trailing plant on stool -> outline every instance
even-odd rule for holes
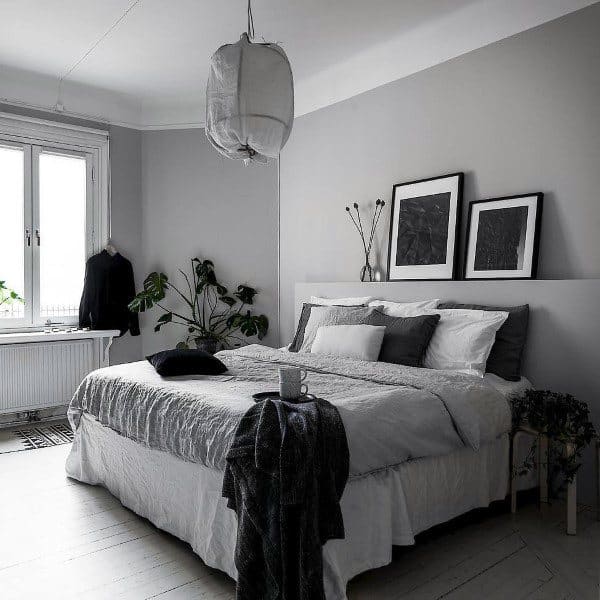
[[[560,483],[551,487],[553,494],[558,493],[566,483],[572,482],[581,465],[581,459],[583,451],[597,435],[593,424],[590,420],[589,410],[586,403],[575,398],[571,395],[541,390],[529,389],[521,396],[511,400],[512,408],[513,427],[527,426],[547,436],[550,442],[549,470],[550,484]],[[519,475],[525,474],[535,467],[536,439],[519,471]],[[575,450],[571,456],[565,455],[563,446],[569,442]],[[551,442],[559,442],[558,445]]]
[[[235,292],[230,294],[227,288],[217,280],[213,262],[194,257],[191,261],[191,271],[189,275],[182,270],[178,270],[185,284],[181,289],[173,284],[164,273],[151,272],[144,281],[143,288],[129,305],[131,312],[145,312],[155,305],[165,311],[158,319],[153,331],[158,332],[164,325],[173,324],[187,328],[187,337],[177,344],[177,348],[187,348],[193,342],[201,349],[213,352],[221,348],[240,346],[245,342],[244,338],[256,336],[259,340],[263,339],[268,330],[268,319],[264,314],[255,315],[249,307],[253,305],[257,290],[245,284],[238,285]],[[173,290],[185,304],[186,314],[167,309],[162,303],[169,290]]]

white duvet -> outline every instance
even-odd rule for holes
[[[123,436],[141,443],[150,448],[166,451],[180,458],[220,470],[224,468],[226,454],[240,418],[253,403],[252,396],[256,392],[277,389],[277,371],[280,364],[293,364],[307,369],[309,391],[337,405],[345,426],[350,450],[350,478],[360,477],[415,458],[443,455],[465,446],[475,450],[510,429],[510,409],[504,397],[480,378],[462,374],[363,361],[323,355],[295,354],[256,345],[217,354],[230,370],[222,376],[206,376],[161,378],[146,361],[99,369],[87,376],[78,389],[69,408],[69,417],[74,428],[78,427],[82,414],[86,413]]]

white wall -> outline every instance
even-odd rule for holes
[[[154,270],[162,270],[173,280],[177,279],[177,267],[187,268],[193,256],[213,259],[220,280],[231,289],[239,283],[247,283],[259,289],[256,308],[268,316],[271,325],[265,344],[277,343],[277,163],[264,166],[244,166],[241,162],[224,158],[210,146],[202,129],[143,132],[142,136],[142,219],[143,257],[141,264],[144,275]],[[173,346],[186,335],[185,327],[167,326],[158,334],[152,331],[161,310],[153,310],[141,316],[144,355]],[[173,295],[168,304],[172,308],[179,305]],[[142,285],[143,275],[138,282],[138,288]]]

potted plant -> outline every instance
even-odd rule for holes
[[[583,450],[596,436],[595,428],[591,421],[588,407],[586,403],[575,398],[571,395],[544,390],[535,390],[529,389],[522,396],[512,399],[513,428],[527,427],[548,437],[551,443],[549,461],[550,469],[550,482],[553,486],[554,495],[567,483],[572,482],[580,467]],[[518,471],[519,475],[525,474],[535,467],[535,461],[537,442],[536,438],[523,464]],[[574,451],[571,456],[564,453],[564,447],[567,443],[572,445]]]
[[[9,307],[15,303],[23,303],[24,299],[15,291],[7,287],[5,280],[0,280],[0,317],[2,312],[8,312]]]
[[[218,281],[212,261],[193,257],[191,261],[191,271],[190,275],[179,269],[185,285],[180,288],[173,284],[164,273],[151,272],[144,281],[143,288],[129,305],[131,312],[144,312],[156,305],[164,311],[158,318],[154,331],[158,332],[164,325],[173,324],[187,328],[187,334],[184,340],[177,344],[177,348],[188,348],[192,343],[199,349],[213,353],[222,348],[237,347],[245,342],[244,338],[255,336],[261,341],[268,331],[268,319],[264,314],[255,315],[249,307],[253,305],[257,290],[245,284],[238,285],[235,292],[230,294],[227,288]],[[185,303],[185,314],[167,309],[162,303],[170,289]]]
[[[346,205],[345,209],[351,219],[354,226],[360,236],[365,257],[365,261],[360,273],[360,280],[363,282],[367,281],[370,282],[374,281],[375,272],[370,262],[370,256],[378,223],[385,206],[385,200],[377,199],[375,203],[375,208],[372,217],[371,225],[368,232],[363,226],[358,202],[352,205],[356,213],[356,218],[350,207]]]

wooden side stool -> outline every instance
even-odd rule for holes
[[[513,434],[512,439],[510,467],[511,512],[516,514],[517,504],[517,475],[515,466],[518,444],[519,440],[525,435],[536,436],[538,441],[537,458],[540,495],[540,503],[548,503],[548,436],[532,428],[525,426],[519,426]],[[567,526],[566,530],[568,535],[576,535],[577,521],[577,480],[576,475],[567,486]],[[595,443],[595,470],[597,511],[597,518],[600,522],[600,438],[596,438]],[[573,443],[565,442],[566,456],[572,456],[575,451]]]

